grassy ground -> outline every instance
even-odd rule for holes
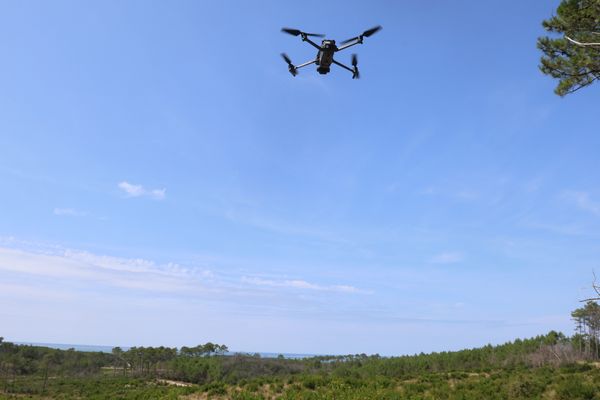
[[[395,379],[380,377],[368,380],[351,377],[332,377],[313,375],[308,376],[300,375],[278,379],[266,377],[230,385],[223,383],[213,383],[201,386],[195,385],[182,386],[180,382],[113,376],[108,375],[82,378],[49,378],[44,391],[43,379],[36,377],[27,377],[0,384],[0,399],[147,399],[218,400],[232,399],[237,400],[302,400],[351,399],[356,400],[383,399],[434,400],[529,399],[552,400],[600,400],[600,369],[589,366],[572,366],[558,369],[548,368],[494,371],[487,373],[461,372],[430,374]]]
[[[105,376],[74,378],[55,378],[49,379],[44,390],[43,379],[36,377],[23,377],[9,383],[4,393],[0,388],[0,399],[92,399],[96,400],[105,399],[178,399],[187,394],[193,393],[199,387],[182,387],[152,380]]]

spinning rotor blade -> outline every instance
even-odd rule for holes
[[[359,79],[360,77],[359,71],[357,65],[358,63],[357,56],[356,54],[352,54],[352,65],[354,68],[353,75],[353,79]]]
[[[281,55],[282,57],[289,66],[293,66],[293,65],[290,58],[288,57],[286,53],[281,53]]]
[[[377,26],[365,31],[360,35],[347,40],[341,42],[341,44],[345,44],[355,40],[362,40],[363,37],[369,37],[375,33],[382,29],[382,27],[381,26]]]
[[[292,64],[291,59],[285,53],[281,53],[281,55],[284,60],[288,65],[288,69],[291,74],[295,77],[297,75],[297,71],[296,67]]]
[[[364,33],[360,36],[369,37],[375,33],[382,29],[381,25],[374,27],[364,32],[362,32]]]
[[[287,33],[291,35],[296,36],[300,35],[301,31],[296,29],[286,28],[282,28],[281,31]]]
[[[282,32],[284,32],[294,36],[297,36],[302,34],[306,36],[319,37],[324,37],[326,36],[322,34],[310,33],[303,32],[299,30],[290,28],[282,28]]]

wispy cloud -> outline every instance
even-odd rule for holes
[[[540,177],[538,177],[527,181],[522,184],[523,189],[528,192],[533,193],[533,192],[537,192],[542,188],[544,183],[544,179]]]
[[[460,262],[464,260],[464,254],[460,252],[443,252],[432,257],[430,260],[431,263],[440,264],[451,264]]]
[[[160,264],[144,258],[127,258],[96,254],[86,251],[67,249],[55,247],[24,245],[13,240],[0,241],[0,275],[6,274],[17,278],[25,285],[53,278],[64,283],[70,282],[76,286],[89,285],[97,289],[119,288],[128,290],[172,294],[176,296],[199,296],[220,293],[222,299],[231,298],[241,295],[251,295],[260,293],[258,286],[289,288],[327,292],[350,293],[366,293],[350,285],[319,285],[302,279],[284,280],[271,280],[235,275],[231,276],[216,273],[207,267],[187,266],[172,262]]]
[[[79,217],[83,217],[88,215],[88,213],[83,211],[78,210],[71,208],[54,208],[53,213],[53,214],[58,216]]]
[[[481,198],[481,193],[475,190],[467,188],[457,189],[443,188],[432,186],[428,186],[417,192],[419,195],[428,196],[437,196],[456,200],[465,201],[473,201]]]
[[[568,224],[558,224],[542,222],[530,221],[526,221],[522,223],[523,227],[531,229],[535,229],[544,230],[552,233],[573,236],[584,235],[587,233],[584,227],[579,225],[570,223]]]
[[[304,290],[328,291],[332,292],[355,293],[363,293],[365,292],[353,286],[345,285],[321,285],[298,279],[288,280],[274,280],[255,277],[246,277],[242,277],[242,282],[253,285],[262,286]]]
[[[573,203],[578,207],[583,210],[590,212],[597,216],[600,216],[600,202],[592,200],[589,193],[580,191],[567,191],[563,193],[563,198]]]
[[[238,213],[233,210],[229,210],[225,215],[226,218],[234,222],[255,227],[256,228],[277,233],[294,236],[300,236],[309,237],[320,241],[339,244],[353,244],[350,241],[333,232],[317,227],[298,225],[294,223],[253,215],[247,215]]]
[[[148,197],[152,198],[156,200],[163,200],[166,196],[166,189],[148,189],[142,186],[143,185],[132,184],[123,180],[122,182],[118,183],[118,187],[129,197]]]
[[[0,247],[0,272],[15,274],[24,277],[29,277],[26,281],[35,280],[35,278],[56,278],[62,281],[70,281],[111,287],[135,289],[159,292],[187,292],[200,291],[207,288],[212,275],[210,270],[195,268],[186,268],[174,263],[158,264],[148,260],[123,258],[92,254],[88,252],[69,250],[53,250],[37,251]]]

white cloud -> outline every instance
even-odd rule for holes
[[[600,202],[592,200],[587,192],[568,191],[563,193],[563,197],[568,200],[572,202],[581,209],[592,213],[597,216],[600,216]]]
[[[145,192],[145,191],[141,185],[134,185],[129,183],[125,181],[118,183],[119,188],[126,192],[129,196],[133,197],[142,196]]]
[[[26,298],[33,299],[38,298],[41,296],[47,299],[55,299],[73,301],[75,297],[70,293],[46,287],[42,285],[34,285],[30,283],[26,284],[6,283],[0,283],[0,298]]]
[[[448,264],[457,263],[463,260],[464,259],[464,255],[460,252],[445,252],[437,255],[436,255],[430,259],[430,262],[438,264]]]
[[[162,189],[155,189],[150,191],[150,196],[156,199],[160,199],[161,200],[165,198],[166,194],[166,189],[164,188]]]
[[[135,289],[159,292],[191,292],[209,289],[208,282],[212,277],[212,273],[208,270],[197,268],[188,268],[172,263],[160,265],[148,260],[113,257],[93,254],[88,252],[69,250],[47,251],[37,251],[0,247],[0,272],[28,278],[24,281],[32,281],[36,278],[51,278],[58,279],[62,282],[68,281],[81,284],[87,283],[111,287]]]
[[[87,213],[82,211],[77,210],[72,208],[54,208],[53,213],[54,215],[61,216],[82,217],[87,215]]]
[[[276,280],[264,279],[256,277],[242,277],[242,282],[253,285],[272,287],[289,288],[305,290],[327,291],[334,292],[357,293],[362,292],[362,291],[352,286],[346,285],[330,285],[328,286],[320,285],[297,279],[293,280]]]
[[[364,293],[368,293],[364,291],[357,288],[353,286],[347,285],[333,285],[335,286],[330,287],[336,291],[351,293],[357,293],[359,292]]]
[[[95,290],[124,289],[154,293],[171,294],[175,296],[213,297],[217,294],[223,299],[229,299],[241,295],[252,295],[257,293],[257,286],[288,288],[326,292],[351,293],[367,293],[352,286],[346,285],[335,285],[323,286],[300,279],[274,280],[242,276],[240,286],[240,276],[229,276],[215,273],[204,267],[192,267],[170,262],[161,264],[142,258],[127,258],[96,254],[86,251],[67,249],[56,246],[37,246],[9,240],[5,241],[0,240],[0,276],[11,276],[26,287],[36,287],[48,281],[55,281],[73,287],[89,287]]]
[[[122,182],[118,183],[118,187],[125,192],[128,197],[149,197],[158,200],[163,200],[166,196],[166,189],[147,189],[140,185],[132,184],[123,180]]]

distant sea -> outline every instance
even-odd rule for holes
[[[89,345],[73,344],[40,343],[28,342],[14,342],[14,344],[23,345],[39,346],[63,350],[73,349],[77,351],[111,353],[114,346]],[[291,359],[300,359],[313,357],[317,355],[311,354],[279,353],[261,352],[245,352],[241,351],[237,352],[227,352],[226,355],[245,354],[252,355],[258,353],[261,357],[268,358],[276,358],[280,355],[282,355],[286,358]],[[121,350],[127,351],[130,347],[121,346]]]

